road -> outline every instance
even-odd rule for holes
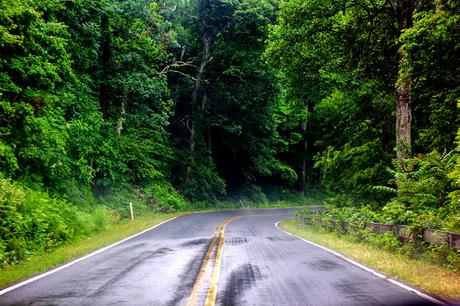
[[[428,301],[417,295],[376,276],[326,251],[280,231],[274,224],[278,221],[291,217],[292,210],[286,209],[270,210],[248,210],[195,214],[175,219],[145,233],[64,269],[11,291],[0,296],[0,305],[215,305],[431,305]]]

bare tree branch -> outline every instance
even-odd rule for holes
[[[173,69],[167,71],[169,72],[176,73],[186,77],[193,80],[194,81],[196,81],[196,78],[183,72],[176,70],[171,70]]]
[[[163,69],[160,73],[161,74],[165,74],[169,72],[170,71],[174,71],[171,69],[175,68],[174,69],[185,67],[190,67],[197,68],[197,66],[192,63],[191,59],[189,59],[189,60],[185,62],[183,61],[174,61],[173,63],[166,66]]]

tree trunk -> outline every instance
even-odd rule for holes
[[[399,63],[398,68],[398,81],[396,91],[396,156],[398,161],[404,166],[404,160],[411,157],[411,123],[412,119],[411,106],[412,99],[411,92],[411,87],[412,79],[410,75],[403,75],[403,66],[405,62],[405,56],[400,46],[397,55]],[[399,27],[401,33],[406,29],[412,27],[413,23],[413,16],[418,4],[418,0],[398,0],[395,5],[397,18],[401,22]]]
[[[306,119],[302,121],[301,126],[302,131],[304,135],[304,140],[303,147],[304,145],[304,150],[302,150],[302,168],[301,173],[302,191],[303,195],[305,195],[306,175],[306,153],[308,146],[308,142],[305,136],[306,130]]]
[[[301,180],[302,184],[302,192],[304,196],[306,193],[306,182],[307,160],[307,153],[309,148],[309,144],[307,135],[308,117],[311,111],[311,107],[310,103],[306,102],[308,103],[305,106],[305,111],[306,109],[307,116],[301,123],[301,128],[304,139],[303,143],[302,160]]]
[[[204,126],[203,117],[204,119],[204,112],[206,111],[208,99],[207,89],[205,85],[203,87],[203,93],[199,119],[202,125]],[[207,142],[207,147],[210,155],[212,156],[212,136],[211,127],[209,126],[208,125],[206,134]]]
[[[396,110],[396,154],[397,160],[403,164],[405,159],[410,158],[411,154],[411,123],[412,119],[411,108],[411,80],[412,79],[408,78],[397,87]]]
[[[104,119],[109,119],[110,97],[110,88],[107,81],[107,77],[110,73],[111,47],[111,41],[109,25],[109,20],[108,16],[104,14],[101,18],[101,36],[100,49],[99,62],[101,71],[99,89],[99,101],[101,110],[103,114]]]
[[[212,148],[213,150],[212,143],[212,129],[213,128],[209,127],[207,133],[207,140],[208,150],[209,150],[211,157],[212,155]]]
[[[123,129],[123,122],[125,121],[125,117],[126,113],[125,106],[127,102],[128,98],[128,91],[126,87],[127,86],[123,86],[123,99],[121,105],[120,112],[120,116],[117,123],[117,135],[120,136]]]
[[[192,121],[190,129],[190,144],[189,148],[190,160],[187,166],[186,173],[186,181],[190,180],[192,176],[192,167],[194,166],[195,162],[195,126],[193,121]]]
[[[203,57],[201,63],[197,72],[195,84],[192,94],[192,113],[190,118],[191,122],[190,135],[190,146],[189,157],[190,161],[187,167],[186,174],[186,180],[192,179],[192,174],[195,163],[196,144],[197,130],[197,123],[202,120],[202,116],[206,106],[207,102],[207,94],[205,88],[205,79],[204,79],[206,68],[209,63],[212,59],[210,56],[210,51],[211,37],[209,33],[205,31],[202,38],[203,46]],[[197,104],[201,97],[201,105]]]

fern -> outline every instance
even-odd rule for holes
[[[379,192],[383,194],[392,194],[396,195],[397,193],[397,189],[387,186],[373,186],[372,189],[373,190],[377,192]]]
[[[459,205],[453,205],[451,199],[455,197],[455,185],[452,174],[455,167],[458,155],[453,152],[441,153],[435,151],[424,155],[420,154],[406,161],[406,167],[404,168],[396,162],[393,169],[386,169],[394,177],[390,182],[395,184],[396,188],[384,186],[376,186],[372,189],[380,193],[393,194],[394,198],[381,210],[389,222],[401,222],[422,228],[427,226],[440,228],[444,227],[449,228],[453,228],[451,224],[457,224],[456,221],[459,214],[458,209],[454,209]]]

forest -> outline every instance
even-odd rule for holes
[[[460,0],[54,0],[1,0],[0,5],[0,267],[15,263],[76,238],[97,232],[101,224],[127,217],[126,204],[132,200],[137,211],[150,210],[165,212],[219,207],[224,202],[246,203],[299,202],[317,192],[327,194],[326,204],[363,214],[371,212],[375,220],[460,232]]]

